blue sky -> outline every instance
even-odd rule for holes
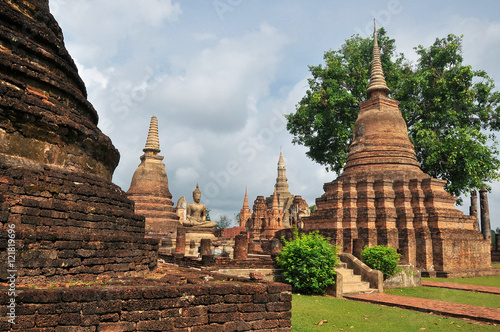
[[[121,160],[112,180],[126,191],[129,187],[132,175],[138,164],[146,139],[150,117],[156,115],[159,121],[160,146],[175,203],[183,195],[190,201],[192,191],[198,182],[203,193],[202,202],[209,207],[213,220],[224,214],[232,218],[241,208],[246,186],[251,206],[257,195],[270,196],[275,182],[280,145],[283,149],[291,193],[304,197],[311,206],[323,192],[323,184],[336,178],[336,174],[328,172],[305,156],[305,147],[292,145],[282,114],[294,113],[295,106],[307,90],[308,66],[322,63],[325,50],[338,49],[346,39],[357,33],[365,37],[372,32],[373,17],[396,41],[397,51],[405,53],[408,59],[417,60],[413,48],[419,44],[429,47],[437,37],[441,38],[451,33],[463,36],[464,62],[476,69],[483,69],[500,84],[500,1],[422,1],[400,0],[378,1],[219,0],[209,1],[144,0],[140,1],[82,0],[50,0],[51,11],[63,29],[66,46],[73,57],[86,84],[89,98],[100,115],[99,126],[121,153]],[[494,182],[490,200],[492,229],[500,226],[500,185]]]

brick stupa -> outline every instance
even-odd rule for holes
[[[444,190],[445,181],[432,178],[421,170],[412,144],[409,139],[406,124],[398,107],[398,101],[386,97],[390,91],[385,82],[375,30],[370,84],[367,90],[368,99],[360,104],[360,110],[353,132],[353,139],[343,173],[335,180],[324,185],[324,194],[316,200],[316,209],[309,218],[304,219],[304,230],[318,230],[329,237],[341,247],[342,251],[360,256],[360,251],[366,246],[389,245],[402,253],[402,262],[413,264],[429,275],[448,276],[452,275],[461,276],[488,269],[491,265],[490,246],[477,229],[475,217],[465,215],[453,206],[456,199]]]
[[[119,275],[132,275],[156,266],[158,241],[144,238],[145,225],[144,218],[134,214],[133,205],[122,190],[110,181],[120,155],[109,140],[97,127],[98,117],[97,112],[87,99],[85,86],[78,74],[75,64],[64,46],[62,31],[49,11],[48,0],[0,1],[0,220],[3,230],[0,235],[1,280],[5,280],[7,271],[7,228],[15,229],[15,262],[8,266],[15,271],[19,283],[35,279],[81,278],[100,274]]]
[[[172,242],[175,240],[177,227],[181,226],[179,222],[179,218],[173,205],[172,196],[169,190],[167,174],[165,168],[165,164],[161,161],[165,158],[159,155],[160,149],[158,130],[158,119],[154,116],[150,120],[150,125],[145,147],[143,150],[144,154],[140,158],[141,162],[134,173],[127,195],[131,200],[135,202],[135,212],[140,215],[144,216],[146,221],[146,232],[148,237],[164,239],[163,242]],[[172,248],[173,243],[167,245]]]

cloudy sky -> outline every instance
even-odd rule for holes
[[[198,182],[203,193],[202,202],[211,210],[212,220],[217,220],[222,214],[232,218],[241,208],[246,186],[251,206],[257,195],[270,196],[277,174],[277,163],[281,145],[283,150],[291,193],[304,197],[311,206],[323,192],[323,183],[331,181],[337,177],[306,157],[304,147],[293,145],[282,114],[292,113],[307,89],[308,65],[322,64],[324,51],[339,48],[353,33],[368,36],[373,30],[373,18],[388,31],[389,36],[396,39],[397,50],[411,59],[417,59],[412,47],[419,45],[430,46],[437,37],[441,38],[450,33],[464,36],[464,61],[475,69],[484,69],[500,84],[500,2],[496,0],[484,1],[422,1],[400,0],[371,1],[303,0],[190,0],[119,0],[50,0],[51,11],[63,29],[66,46],[76,62],[88,90],[88,97],[99,113],[101,130],[110,137],[121,154],[120,163],[114,174],[113,181],[126,191],[137,166],[146,140],[150,117],[156,115],[159,121],[160,145],[174,202],[184,195],[191,202],[191,193]],[[495,182],[490,198],[492,228],[500,227],[500,185]]]

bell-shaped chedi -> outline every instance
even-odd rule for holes
[[[79,278],[101,274],[134,274],[156,266],[158,241],[144,238],[144,218],[134,214],[132,203],[118,186],[111,183],[112,174],[118,163],[119,155],[109,139],[97,128],[98,118],[96,111],[87,99],[84,85],[78,74],[76,66],[64,46],[62,31],[50,13],[47,0],[12,1],[0,1],[0,222],[3,229],[15,228],[16,259],[14,264],[19,283],[36,278]],[[0,260],[7,263],[7,232],[0,232]],[[5,279],[6,268],[1,270],[0,279]]]
[[[354,126],[353,139],[343,173],[335,180],[324,185],[325,194],[316,199],[316,208],[309,218],[304,218],[304,230],[319,230],[338,244],[343,252],[354,253],[357,257],[365,246],[389,245],[402,253],[402,262],[410,263],[423,270],[425,274],[447,276],[451,275],[462,276],[489,268],[491,263],[489,244],[478,231],[475,217],[463,215],[454,205],[456,199],[444,190],[445,181],[432,178],[421,170],[407,132],[407,128],[396,101],[387,96],[390,91],[385,83],[375,31],[371,77],[367,92],[369,99],[361,103],[358,118]]]
[[[119,154],[110,141],[97,127],[98,116],[96,111],[87,99],[85,86],[78,74],[76,66],[64,46],[62,32],[49,11],[48,1],[3,1],[0,16],[1,27],[0,34],[0,111],[0,157],[8,159],[14,165],[29,160],[39,163],[56,166],[72,171],[82,171],[101,176],[109,180],[118,163]]]
[[[383,73],[376,33],[375,30],[374,35],[373,57],[370,82],[367,92],[369,99],[360,104],[360,111],[353,130],[353,141],[349,149],[348,157],[343,174],[347,176],[356,176],[369,173],[383,174],[398,177],[413,178],[425,176],[421,170],[415,154],[414,147],[409,138],[406,124],[398,107],[399,102],[387,97],[390,90],[387,86]]]
[[[158,131],[158,122],[157,117],[153,116],[150,123],[149,131],[145,147],[143,150],[144,154],[140,158],[141,162],[134,173],[132,179],[127,195],[135,204],[135,212],[140,215],[144,216],[146,220],[146,232],[150,237],[175,239],[176,235],[176,230],[179,224],[179,218],[173,205],[172,196],[169,190],[165,165],[162,161],[165,157],[158,155],[160,149]]]

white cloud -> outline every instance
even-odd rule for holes
[[[108,85],[109,81],[108,75],[102,72],[95,66],[91,67],[92,68],[87,68],[83,65],[75,61],[81,78],[86,84],[87,88],[91,87],[92,88],[102,89],[106,89]]]
[[[140,50],[142,42],[154,36],[152,28],[157,29],[163,24],[176,22],[182,13],[179,3],[174,3],[170,0],[145,0],[141,1],[123,0],[118,3],[113,1],[88,0],[88,1],[57,2],[50,7],[56,8],[55,13],[64,12],[59,23],[64,25],[68,31],[81,31],[86,33],[71,33],[65,34],[68,46],[73,56],[77,55],[78,60],[83,63],[107,60],[113,57],[118,59],[130,56],[130,53],[123,51],[133,45],[139,46],[135,49],[131,49],[132,53]],[[80,19],[72,19],[76,16]]]
[[[199,173],[192,167],[188,167],[186,168],[179,168],[175,170],[175,177],[178,182],[185,183],[194,183],[198,180],[199,176]]]
[[[158,108],[162,105],[167,105],[175,115],[174,119],[180,120],[183,126],[196,127],[201,130],[226,131],[234,131],[244,126],[247,116],[246,104],[249,97],[259,99],[267,95],[281,57],[283,48],[287,41],[286,37],[271,26],[265,24],[260,26],[258,30],[233,39],[225,38],[220,40],[213,46],[204,49],[187,63],[184,75],[162,77],[162,82],[158,88],[152,91],[152,108]]]

